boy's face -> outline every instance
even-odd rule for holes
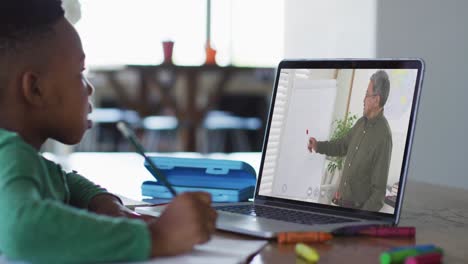
[[[85,67],[84,61],[85,57],[79,36],[73,27],[65,19],[61,19],[55,26],[56,34],[50,48],[50,56],[40,81],[40,85],[45,85],[47,92],[47,105],[44,112],[42,125],[44,124],[41,130],[44,131],[46,137],[55,139],[66,144],[75,144],[79,142],[87,129],[91,127],[91,121],[88,120],[88,115],[92,110],[91,104],[88,100],[93,91],[93,87],[91,85],[83,75]]]

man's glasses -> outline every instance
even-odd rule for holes
[[[378,94],[372,94],[370,95],[366,93],[365,96],[365,98],[378,96]]]

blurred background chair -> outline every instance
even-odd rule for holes
[[[101,151],[105,152],[124,151],[129,151],[129,144],[117,129],[116,124],[121,121],[125,122],[134,128],[139,126],[141,122],[141,119],[136,111],[116,108],[95,108],[89,117],[93,122],[93,128],[87,131],[80,144],[75,147],[76,151]]]
[[[204,138],[204,147],[203,152],[242,152],[261,151],[266,120],[267,112],[267,102],[265,96],[261,95],[230,94],[221,96],[215,109],[208,112],[203,122]]]
[[[203,123],[203,126],[206,131],[205,136],[206,148],[203,152],[248,152],[253,151],[253,146],[251,145],[248,133],[252,131],[254,132],[260,130],[262,127],[262,121],[256,117],[241,117],[233,115],[229,112],[219,111],[210,111],[207,115]]]
[[[142,141],[144,146],[147,151],[156,152],[178,151],[179,147],[177,143],[177,130],[179,123],[175,116],[150,116],[143,118],[142,122],[143,136],[142,134],[143,140]]]

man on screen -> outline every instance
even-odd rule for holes
[[[332,201],[336,204],[341,206],[353,208],[358,208],[371,211],[379,211],[383,205],[391,155],[392,147],[392,137],[390,128],[383,112],[389,94],[390,84],[388,76],[385,71],[379,70],[372,75],[369,82],[366,94],[364,98],[364,106],[363,115],[346,135],[339,139],[331,141],[318,141],[313,137],[309,138],[308,148],[311,153],[312,151],[329,156],[345,156],[344,166],[340,183]]]

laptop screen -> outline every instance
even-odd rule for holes
[[[278,68],[263,151],[260,183],[256,191],[259,196],[293,200],[391,214],[396,214],[395,209],[402,198],[398,194],[404,187],[418,101],[422,65],[422,61],[379,61],[283,61]]]

